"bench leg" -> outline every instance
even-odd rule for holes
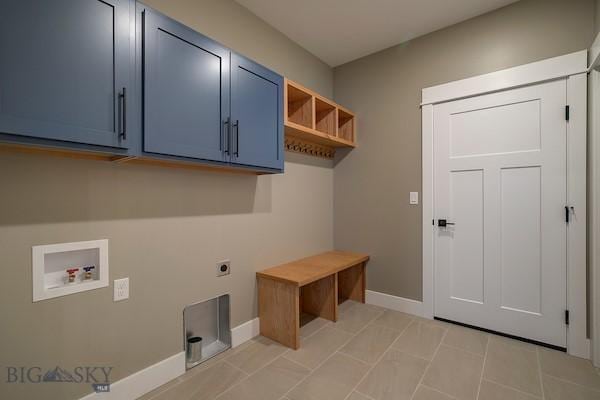
[[[299,289],[297,286],[278,281],[258,277],[258,307],[260,322],[260,334],[278,342],[293,349],[298,349],[299,345]]]
[[[303,312],[333,321],[337,321],[337,275],[334,274],[311,283],[301,288],[302,294],[302,308]]]
[[[348,299],[363,303],[365,302],[366,279],[365,274],[365,263],[362,263],[345,270],[338,272],[339,297],[337,302],[341,302]]]

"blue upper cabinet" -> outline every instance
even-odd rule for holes
[[[241,56],[232,53],[231,60],[231,163],[255,167],[283,170],[284,163],[283,154],[283,77]]]
[[[133,42],[130,38],[134,21],[134,2],[127,0],[1,0],[0,5],[0,133],[24,137],[125,149],[131,141],[127,125],[134,117],[130,94],[133,75]]]
[[[229,103],[229,70],[230,54],[228,50],[211,40],[147,7],[142,6],[141,15],[143,30],[142,52],[143,76],[143,152],[161,155],[174,156],[214,161],[227,161]]]

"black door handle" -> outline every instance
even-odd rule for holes
[[[230,123],[230,118],[228,117],[223,123],[223,129],[221,132],[220,148],[225,154],[229,155],[229,147],[230,137],[229,133]],[[224,142],[226,139],[226,145]]]
[[[235,143],[235,150],[234,155],[237,157],[239,157],[239,120],[236,120],[233,126],[235,129],[235,134],[236,138]]]
[[[126,140],[127,137],[126,128],[127,119],[126,121],[126,88],[124,87],[119,95],[120,104],[121,112],[121,130],[118,136],[124,140]]]
[[[449,222],[445,219],[438,219],[438,227],[445,227],[449,225],[455,225],[455,223]]]

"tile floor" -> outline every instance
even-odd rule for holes
[[[263,337],[259,337],[214,358],[144,396],[143,400],[437,400],[585,400],[600,399],[600,372],[587,361],[569,356],[564,353],[437,321],[431,321],[374,306],[346,301],[340,308],[340,319],[336,324],[316,318],[301,328],[301,349],[293,351]]]

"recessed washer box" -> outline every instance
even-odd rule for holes
[[[33,302],[95,289],[109,286],[108,239],[88,241],[32,246],[32,253]],[[69,282],[69,276],[66,270],[70,269],[79,269],[73,273],[74,277],[73,282]],[[83,267],[95,267],[89,271],[90,275],[86,280],[86,272]]]
[[[230,308],[230,297],[228,293],[205,301],[186,306],[183,313],[184,327],[184,349],[187,354],[187,340],[192,337],[202,337],[202,344],[201,359],[192,363],[186,362],[186,369],[189,369],[215,356],[231,347]]]

